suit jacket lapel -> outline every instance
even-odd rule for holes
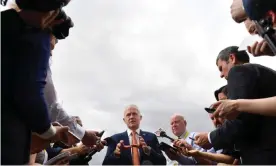
[[[139,134],[145,141],[147,144],[146,137],[146,133],[141,130],[140,129],[140,134]],[[142,147],[139,148],[140,157],[140,161],[141,161],[144,154]]]

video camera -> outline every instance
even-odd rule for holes
[[[273,22],[271,17],[267,17],[268,12],[271,11],[276,12],[276,1],[274,0],[243,0],[243,3],[244,9],[248,17],[255,22],[259,35],[265,39],[266,40],[274,55],[276,55],[276,40],[275,31],[273,27]]]
[[[58,20],[63,19],[63,22],[62,23],[57,25],[52,28],[52,33],[57,39],[61,40],[66,38],[69,34],[69,29],[75,26],[74,25],[74,24],[69,16],[66,15],[65,11],[61,9],[58,15],[55,20]]]
[[[59,13],[55,20],[59,20],[61,19],[64,21],[63,22],[52,27],[51,31],[54,36],[58,39],[61,40],[66,38],[69,34],[69,29],[75,26],[74,25],[74,24],[70,17],[68,16],[62,8],[66,6],[71,1],[69,0],[16,0],[16,3],[20,9],[27,10],[32,10],[42,12],[47,12],[55,10],[59,10]]]

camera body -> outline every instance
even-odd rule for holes
[[[59,13],[55,20],[59,20],[62,19],[63,21],[62,23],[55,25],[51,28],[51,33],[59,40],[65,39],[69,34],[69,32],[70,28],[74,27],[74,24],[70,17],[68,16],[62,8],[63,7],[64,7],[71,1],[69,0],[16,0],[16,2],[19,8],[25,10],[32,10],[42,12],[47,12],[59,9]]]
[[[56,25],[52,28],[52,34],[59,40],[65,39],[69,34],[69,32],[70,28],[74,27],[74,24],[70,17],[66,15],[65,11],[61,9],[60,10],[60,11],[58,15],[55,19],[55,20],[59,20],[61,19],[64,21],[60,24]]]
[[[43,12],[47,12],[61,8],[66,6],[70,1],[71,0],[16,0],[16,3],[20,9],[31,10],[32,10]]]

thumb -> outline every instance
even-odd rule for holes
[[[195,136],[195,141],[199,139],[200,136],[198,135]]]
[[[211,108],[216,109],[222,102],[223,101],[219,101],[215,102],[215,103],[211,105]]]
[[[60,127],[59,131],[62,132],[68,132],[69,131],[69,127],[67,126],[64,126]]]
[[[220,109],[215,109],[217,110],[213,113],[213,117],[219,117],[220,115]],[[219,107],[218,106],[218,108],[219,108]]]

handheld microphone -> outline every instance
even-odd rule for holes
[[[96,151],[98,150],[94,149],[92,150],[87,154],[89,155],[85,155],[87,156],[83,159],[86,161],[90,161],[91,160],[93,155],[98,152]],[[105,131],[104,130],[102,131],[98,134],[97,135],[98,137],[102,137]]]
[[[159,130],[155,132],[156,136],[159,137],[163,137],[167,138],[172,142],[176,140],[172,138],[173,137],[168,136],[164,130],[160,128]]]

